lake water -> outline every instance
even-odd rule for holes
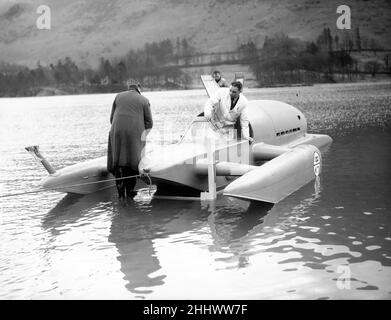
[[[118,202],[115,190],[86,196],[72,196],[54,192],[46,192],[1,198],[0,235],[0,299],[93,299],[97,298],[134,299],[391,299],[391,165],[391,82],[377,83],[318,85],[312,87],[253,89],[245,91],[248,98],[281,100],[296,106],[306,115],[310,132],[329,134],[335,142],[324,152],[323,171],[319,180],[312,182],[274,206],[220,197],[213,206],[198,201],[174,201],[163,200]],[[56,169],[105,154],[109,124],[109,115],[114,94],[0,99],[0,183],[2,195],[36,189],[46,172],[23,148],[38,143],[43,153]],[[161,143],[161,128],[171,126],[174,132],[166,143],[176,140],[196,114],[202,110],[206,96],[203,90],[144,93],[151,103],[155,126],[150,136],[151,145]]]

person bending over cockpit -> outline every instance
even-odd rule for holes
[[[221,88],[213,95],[208,99],[204,107],[204,116],[220,129],[224,127],[234,127],[238,119],[241,127],[241,137],[250,141],[251,143],[253,140],[249,134],[249,121],[247,113],[247,108],[248,100],[242,93],[242,83],[238,81],[231,82],[230,88]]]

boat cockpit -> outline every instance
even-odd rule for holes
[[[193,121],[186,131],[179,143],[189,143],[206,144],[208,140],[212,141],[216,146],[224,144],[237,142],[240,138],[237,133],[237,129],[232,126],[220,128],[217,127],[213,122],[202,116],[197,116]]]

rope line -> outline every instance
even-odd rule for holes
[[[137,174],[139,175],[135,175],[118,178],[109,179],[98,181],[82,183],[70,185],[56,187],[56,186],[49,188],[51,189],[41,188],[37,190],[23,192],[10,194],[2,195],[0,195],[0,198],[4,198],[9,197],[23,195],[28,194],[32,194],[42,192],[55,190],[59,189],[70,188],[79,186],[90,185],[99,183],[103,183],[113,181],[121,180],[129,178],[139,177],[146,176],[148,177],[150,184],[150,188],[152,184],[152,183],[151,179],[148,174]]]
[[[149,180],[149,191],[148,189],[149,193],[149,196],[151,196],[151,191],[152,187],[151,189],[152,185],[152,181],[149,175],[150,174],[145,174],[145,175]]]

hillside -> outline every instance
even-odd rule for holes
[[[314,40],[320,33],[324,27],[329,27],[334,34],[336,30],[337,8],[341,1],[299,0],[292,1],[272,0],[244,0],[240,2],[233,0],[211,0],[205,1],[175,0],[73,0],[68,2],[57,0],[47,1],[52,13],[52,30],[37,30],[35,23],[38,16],[36,9],[43,2],[39,0],[0,0],[0,61],[12,62],[32,66],[39,61],[43,64],[48,64],[67,56],[84,65],[96,66],[101,55],[108,58],[125,54],[130,49],[140,48],[147,42],[158,41],[168,38],[175,42],[177,37],[188,38],[198,51],[205,52],[232,50],[239,44],[251,40],[261,47],[265,37],[281,32],[305,40]],[[361,0],[342,2],[350,6],[352,13],[352,31],[337,31],[342,37],[344,32],[352,32],[359,25],[362,37],[373,38],[384,47],[391,48],[390,32],[391,28],[391,3],[386,0],[365,1]]]

